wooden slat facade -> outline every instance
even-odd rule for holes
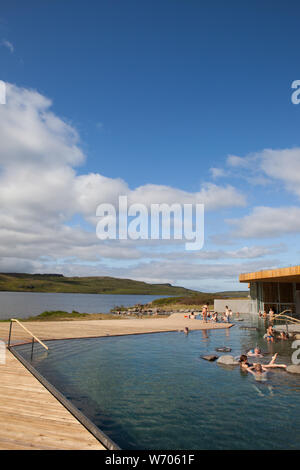
[[[240,274],[239,279],[240,282],[246,282],[248,283],[252,281],[265,281],[288,282],[300,282],[300,265],[291,267],[281,268],[270,270],[264,270],[255,272],[247,273]]]

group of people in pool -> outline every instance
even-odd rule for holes
[[[267,364],[255,363],[251,364],[248,360],[248,356],[259,357],[263,357],[260,348],[256,347],[254,350],[250,350],[247,354],[242,354],[239,360],[241,369],[254,375],[257,380],[266,380],[267,371],[271,368],[277,368],[286,369],[287,366],[284,364],[275,364],[276,358],[277,360],[278,353],[273,355],[271,361]]]
[[[207,304],[202,307],[202,317],[203,321],[207,322],[209,320],[214,322],[218,322],[221,319],[222,322],[229,322],[233,314],[232,310],[227,307],[229,306],[226,306],[225,311],[220,318],[218,312],[209,312]]]
[[[275,362],[279,353],[273,354],[271,361],[267,364],[255,363],[251,364],[248,359],[248,356],[253,357],[262,358],[263,356],[260,348],[256,346],[255,348],[240,356],[239,361],[241,369],[252,374],[257,380],[265,380],[269,369],[280,368],[285,370],[287,366],[284,364],[276,364]],[[218,313],[214,311],[211,315],[208,309],[208,305],[204,305],[202,309],[202,317],[205,322],[209,320],[217,322],[218,320]],[[275,332],[271,324],[269,325],[265,336],[268,342],[274,342],[275,336]],[[233,311],[226,306],[225,311],[222,316],[222,322],[229,322]],[[269,317],[270,321],[274,319],[274,312],[271,308],[269,314],[259,312],[259,316],[265,318]],[[279,339],[285,340],[289,339],[289,335],[282,330],[276,338]],[[186,326],[184,329],[185,334],[188,334],[189,330]],[[193,311],[189,318],[195,318]]]
[[[253,374],[256,379],[265,379],[269,368],[279,368],[286,369],[287,366],[284,364],[274,364],[279,353],[273,354],[271,361],[267,364],[256,363],[250,364],[248,360],[248,356],[257,357],[264,357],[259,347],[255,347],[253,350],[249,350],[247,354],[241,354],[239,361],[242,369]],[[272,324],[268,325],[266,333],[263,337],[269,342],[274,343],[275,339],[284,340],[288,340],[289,336],[288,332],[281,331],[276,335],[275,329],[274,331]],[[272,321],[275,315],[273,310],[271,308],[269,314],[259,312],[259,316],[264,318],[269,317]]]
[[[275,317],[275,313],[273,309],[271,307],[268,313],[264,310],[262,313],[260,309],[258,313],[258,314],[260,318],[265,318],[265,319],[269,318],[269,320],[273,321]]]
[[[269,325],[267,329],[267,331],[264,337],[269,342],[274,342],[276,338],[277,339],[283,340],[287,340],[289,339],[289,335],[288,333],[283,331],[279,332],[279,335],[275,336],[275,332],[272,325]]]

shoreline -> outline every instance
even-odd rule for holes
[[[68,321],[69,320],[51,321],[38,321],[26,322],[26,326],[35,336],[44,341],[56,339],[65,339],[92,338],[110,336],[118,336],[134,334],[153,333],[175,331],[183,331],[186,326],[190,331],[197,330],[203,330],[224,329],[232,327],[233,323],[223,323],[205,322],[202,320],[184,318],[184,314],[175,313],[166,318],[119,318],[124,321],[107,320],[87,319]],[[14,324],[12,332],[12,344],[16,341],[31,341],[31,337],[23,331],[20,326]],[[0,339],[7,342],[9,333],[9,322],[2,322],[0,325]]]

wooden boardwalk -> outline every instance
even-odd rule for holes
[[[198,320],[185,319],[183,314],[174,314],[169,317],[165,318],[135,319],[95,320],[74,320],[45,322],[45,321],[24,322],[24,326],[29,329],[32,333],[42,340],[79,338],[82,337],[98,337],[110,335],[123,335],[132,334],[151,333],[167,331],[175,331],[182,330],[186,326],[191,330],[196,330],[226,328],[230,327],[230,324],[206,322]],[[27,333],[23,331],[19,325],[13,323],[13,330],[12,339],[14,342],[23,341],[30,341],[31,339]],[[9,322],[4,322],[0,324],[0,340],[7,341],[9,332]]]
[[[6,363],[0,365],[0,449],[71,449],[96,449],[103,450],[104,448],[63,406],[7,349],[6,354]],[[217,324],[205,323],[201,321],[184,319],[182,315],[175,315],[165,319],[92,320],[72,321],[38,322],[26,322],[25,324],[28,329],[42,340],[132,334],[182,330],[186,326],[192,330],[222,328],[229,328],[229,324]],[[12,343],[31,340],[28,334],[18,325],[13,324]],[[9,323],[0,323],[0,339],[4,341],[8,340]]]
[[[84,449],[103,450],[104,448],[93,435],[82,426],[63,406],[60,402],[53,397],[50,393],[10,352],[6,350],[6,363],[0,365],[0,450],[15,450],[27,449],[52,450],[69,450]]]

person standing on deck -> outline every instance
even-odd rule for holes
[[[207,312],[208,306],[206,305],[204,305],[202,309],[202,313],[203,319],[206,323],[207,321]]]

